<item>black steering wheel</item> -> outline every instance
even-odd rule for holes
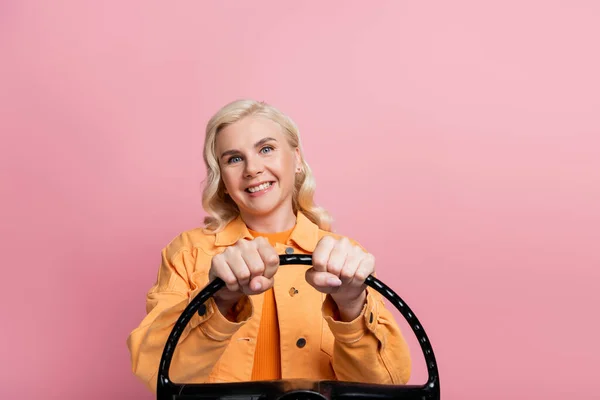
[[[165,345],[159,366],[157,388],[157,400],[206,400],[210,399],[229,400],[312,400],[351,399],[355,400],[388,399],[411,400],[440,400],[439,374],[433,350],[423,327],[416,316],[408,306],[393,290],[371,275],[365,280],[365,284],[376,290],[394,305],[404,317],[417,337],[425,359],[428,372],[427,382],[423,385],[396,385],[370,384],[336,381],[315,381],[298,379],[284,380],[225,383],[195,384],[175,383],[169,379],[169,369],[176,345],[183,331],[200,306],[225,285],[223,281],[218,278],[208,284],[187,306],[176,322]],[[280,265],[300,264],[305,265],[312,265],[312,255],[280,255]]]

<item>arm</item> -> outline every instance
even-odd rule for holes
[[[339,380],[381,384],[406,384],[410,378],[411,370],[411,360],[408,346],[390,311],[386,308],[381,295],[372,289],[368,288],[365,302],[358,317],[348,323],[342,320],[339,309],[332,297],[328,295],[323,305],[323,314],[335,338],[332,366]]]
[[[405,384],[410,376],[411,367],[410,352],[399,328],[395,322],[393,316],[385,307],[382,296],[376,291],[364,284],[366,277],[375,273],[375,259],[355,241],[344,237],[336,238],[331,235],[322,237],[313,253],[313,267],[306,272],[307,282],[320,291],[327,294],[322,309],[323,314],[335,339],[334,345],[332,365],[338,379],[342,380],[369,383]]]
[[[148,293],[146,301],[147,314],[138,327],[130,334],[127,343],[131,356],[132,370],[151,390],[155,392],[158,367],[165,343],[177,319],[189,303],[208,282],[207,274],[201,276],[202,282],[190,282],[187,277],[192,275],[190,271],[194,271],[195,257],[190,249],[182,248],[170,258],[166,249],[162,253],[162,260],[156,283]],[[252,307],[248,297],[244,296],[235,307],[238,322],[233,322],[224,317],[212,298],[206,302],[206,312],[201,316],[196,313],[184,331],[175,350],[170,370],[172,380],[180,382],[205,382],[213,368],[227,347],[233,334],[249,319],[252,313]]]

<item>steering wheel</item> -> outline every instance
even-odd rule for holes
[[[357,400],[388,399],[411,400],[440,400],[439,374],[433,350],[425,331],[416,316],[408,306],[393,290],[371,275],[365,280],[365,284],[377,291],[393,304],[405,318],[418,340],[424,356],[428,372],[427,382],[422,385],[398,385],[370,384],[336,381],[317,381],[298,379],[227,383],[189,384],[172,382],[169,377],[169,369],[176,345],[183,331],[200,306],[225,285],[221,279],[217,278],[208,284],[186,307],[175,324],[165,345],[159,365],[157,388],[157,400],[206,400],[210,399],[231,400],[316,400],[350,399]],[[280,265],[298,264],[303,265],[312,265],[312,255],[287,255],[280,255]]]

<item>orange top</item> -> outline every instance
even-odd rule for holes
[[[252,372],[251,380],[277,380],[281,379],[281,366],[280,335],[275,297],[273,288],[264,292],[264,300],[262,310],[262,315],[258,332],[256,348],[254,356],[254,364]],[[256,237],[261,236],[267,238],[273,247],[277,243],[285,244],[288,240],[293,228],[287,231],[276,233],[261,233],[248,229],[252,236]]]

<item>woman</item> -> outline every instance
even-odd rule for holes
[[[147,295],[147,316],[128,338],[133,372],[155,391],[159,362],[166,340],[178,317],[187,305],[209,281],[219,276],[227,285],[205,304],[189,323],[176,348],[170,370],[172,381],[185,383],[218,382],[303,378],[317,380],[343,380],[370,383],[405,384],[410,376],[411,364],[408,347],[390,312],[386,309],[380,295],[363,284],[364,279],[375,272],[374,257],[348,238],[330,232],[330,216],[313,202],[315,183],[309,167],[303,157],[297,127],[289,118],[270,105],[250,100],[242,100],[226,105],[208,122],[204,148],[207,177],[203,197],[203,206],[207,214],[204,227],[182,233],[163,249],[157,280]],[[313,254],[313,266],[279,266],[279,253]]]

